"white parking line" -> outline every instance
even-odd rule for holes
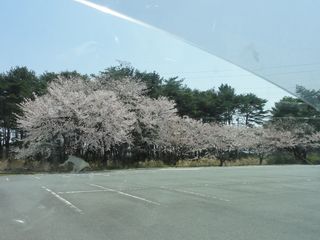
[[[109,174],[105,174],[97,173],[93,173],[89,175],[92,176],[103,176],[108,177],[111,175]]]
[[[25,220],[21,219],[14,219],[14,221],[21,224],[25,224]]]
[[[58,194],[71,194],[84,193],[88,193],[103,192],[108,192],[111,190],[84,190],[82,191],[70,191],[62,192],[58,192]]]
[[[160,205],[160,203],[149,200],[141,197],[129,194],[124,192],[109,188],[104,187],[99,185],[93,184],[89,184],[89,185],[100,188],[106,190],[117,193],[121,195],[127,196],[135,199],[150,203],[156,205]]]
[[[44,186],[41,187],[50,193],[58,199],[64,203],[69,207],[75,211],[81,214],[83,214],[83,211],[67,200],[63,198],[59,195],[50,189]]]
[[[162,171],[194,171],[201,170],[201,168],[162,168],[158,170]]]
[[[214,196],[207,195],[195,192],[183,190],[181,189],[174,189],[163,187],[161,187],[159,188],[165,190],[169,191],[178,192],[187,194],[196,196],[206,198],[210,198],[222,201],[229,202],[231,201],[228,199],[221,198]]]

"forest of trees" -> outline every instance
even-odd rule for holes
[[[48,161],[54,165],[61,163],[71,154],[79,156],[89,161],[99,161],[103,166],[111,162],[120,166],[130,165],[138,161],[159,160],[171,165],[182,159],[198,159],[202,157],[213,157],[220,161],[220,165],[238,158],[242,154],[253,155],[262,162],[266,155],[283,151],[290,153],[297,163],[307,163],[307,153],[319,149],[320,139],[320,114],[315,108],[297,98],[287,97],[276,103],[271,112],[265,109],[266,100],[260,98],[253,94],[236,94],[235,89],[226,84],[204,91],[188,88],[179,77],[165,79],[155,72],[142,72],[130,66],[121,65],[108,68],[96,75],[83,75],[75,71],[66,71],[58,73],[46,72],[39,76],[25,67],[16,67],[0,75],[0,151],[2,158],[14,157],[39,161]],[[319,91],[305,89],[301,86],[297,86],[297,95],[310,102],[320,98]]]

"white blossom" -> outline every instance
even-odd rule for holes
[[[19,126],[27,132],[27,138],[24,140],[25,144],[30,143],[24,154],[20,154],[20,156],[36,155],[38,147],[36,149],[35,146],[50,146],[58,136],[62,136],[66,142],[67,150],[71,153],[75,151],[79,148],[86,150],[90,149],[102,153],[110,149],[110,147],[125,142],[130,142],[130,133],[135,120],[134,116],[119,99],[117,95],[113,92],[108,90],[94,90],[92,82],[86,82],[79,78],[67,79],[61,78],[49,84],[48,93],[40,97],[35,96],[35,100],[26,100],[21,106],[25,115],[19,117],[18,122]]]

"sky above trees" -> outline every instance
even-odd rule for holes
[[[252,74],[241,69],[160,31],[152,29],[147,29],[101,13],[69,0],[46,1],[36,0],[27,1],[9,0],[4,0],[0,4],[3,13],[0,17],[0,26],[4,34],[0,41],[0,50],[2,54],[0,61],[0,71],[4,72],[13,66],[26,66],[39,74],[46,71],[76,70],[82,73],[96,73],[100,70],[115,64],[117,60],[128,61],[139,70],[156,71],[164,77],[178,76],[185,79],[185,83],[190,87],[205,90],[226,83],[235,88],[237,93],[254,93],[259,97],[267,99],[269,108],[282,97],[289,94]]]

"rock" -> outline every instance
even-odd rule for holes
[[[84,160],[78,157],[71,155],[70,155],[67,160],[62,164],[59,166],[69,166],[67,165],[71,164],[73,168],[71,172],[78,173],[82,171],[87,168],[91,168],[90,167],[89,163],[88,163]]]

